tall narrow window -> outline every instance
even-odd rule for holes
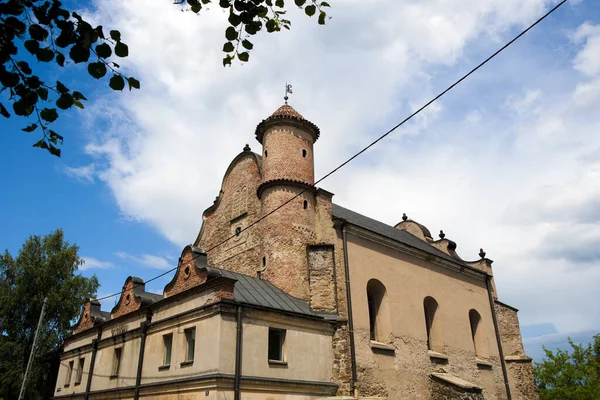
[[[115,348],[114,351],[113,367],[112,376],[118,376],[119,374],[120,367],[121,363],[122,352],[122,348]]]
[[[268,361],[284,361],[284,347],[285,335],[286,331],[281,329],[269,328],[268,345]]]
[[[441,328],[440,324],[436,315],[438,308],[438,304],[436,300],[431,297],[426,297],[424,301],[424,310],[426,327],[427,335],[427,340],[428,350],[437,351],[441,351],[443,346],[443,342],[441,340]]]
[[[367,284],[367,297],[369,321],[370,339],[376,341],[385,341],[391,332],[389,317],[389,310],[387,309],[386,292],[386,288],[379,280],[371,279]]]
[[[307,209],[308,205],[308,204],[307,200],[304,200],[303,203],[303,208],[306,209]]]
[[[173,336],[172,334],[168,334],[163,336],[163,342],[164,346],[163,351],[163,366],[167,366],[171,364],[172,342]]]
[[[190,328],[183,331],[185,332],[186,346],[186,351],[185,360],[186,362],[190,362],[194,360],[195,347],[195,343],[196,329],[194,328]]]
[[[486,351],[485,338],[483,332],[481,321],[481,316],[476,310],[472,309],[469,312],[469,317],[474,349],[477,357],[482,357],[486,356]]]
[[[307,152],[304,148],[302,151],[302,156],[305,157],[306,157],[307,153]]]
[[[69,361],[67,372],[65,380],[65,386],[69,386],[70,384],[73,368],[74,365],[74,361]]]
[[[75,385],[80,384],[82,379],[84,366],[85,362],[85,358],[79,358],[79,360],[76,378]]]

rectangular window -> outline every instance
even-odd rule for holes
[[[163,335],[163,341],[164,345],[163,352],[163,365],[166,366],[171,364],[172,341],[173,335],[171,334],[166,334],[168,335]]]
[[[71,379],[74,363],[74,361],[69,361],[67,373],[65,381],[65,386],[71,385],[70,384]]]
[[[286,331],[279,329],[269,328],[268,345],[268,360],[275,361],[284,361],[284,347],[285,335]]]
[[[112,376],[118,376],[120,368],[122,353],[122,348],[115,348],[114,350],[113,371]]]
[[[79,358],[76,380],[75,384],[77,384],[81,383],[82,378],[83,374],[84,365],[85,361],[85,358]]]
[[[196,329],[194,328],[190,328],[183,331],[185,332],[186,346],[186,357],[184,361],[189,362],[194,360],[195,346],[195,341]]]

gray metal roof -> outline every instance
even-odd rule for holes
[[[333,314],[316,312],[311,310],[309,304],[305,301],[290,295],[278,288],[268,281],[242,274],[214,267],[207,267],[213,271],[218,271],[219,275],[228,278],[236,280],[234,288],[234,300],[244,304],[257,306],[314,317],[325,318]]]
[[[405,231],[397,229],[384,223],[368,217],[335,204],[333,204],[332,213],[334,218],[344,220],[351,224],[362,228],[417,249],[452,262],[463,264],[459,261],[411,234]]]

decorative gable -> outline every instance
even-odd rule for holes
[[[160,294],[149,293],[145,291],[145,283],[141,278],[129,276],[125,282],[118,302],[112,310],[111,313],[111,318],[113,319],[137,310],[144,306],[151,304],[163,298]]]
[[[208,266],[207,259],[207,254],[200,249],[189,245],[185,247],[179,260],[179,265],[174,277],[164,288],[164,297],[169,297],[206,282],[207,276],[206,267]]]
[[[99,300],[91,300],[87,298],[84,304],[82,313],[79,320],[76,324],[73,333],[74,334],[84,331],[104,322],[109,319],[110,319],[110,315],[101,311],[100,307],[101,307]]]

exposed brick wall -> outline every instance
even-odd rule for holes
[[[303,133],[297,128],[284,125],[280,125],[269,129],[264,135],[263,144],[263,181],[269,181],[275,179],[288,179],[297,180],[311,184],[314,182],[313,142],[309,134]],[[306,157],[303,157],[303,150],[306,150]]]
[[[90,301],[91,300],[87,299],[84,305],[81,318],[76,328],[74,329],[73,334],[79,333],[80,332],[91,328],[94,326],[93,319],[90,308]]]
[[[178,268],[174,279],[175,281],[172,287],[164,293],[165,297],[169,297],[199,285],[205,282],[207,278],[206,273],[196,270],[194,255],[190,248],[182,255],[180,264]]]
[[[131,278],[128,278],[122,290],[121,296],[118,303],[116,307],[112,309],[111,318],[113,319],[128,313],[135,311],[139,309],[141,305],[140,299],[136,298],[133,290],[134,284]]]
[[[244,229],[260,217],[261,209],[261,203],[256,194],[257,189],[261,181],[261,175],[255,154],[248,151],[239,156],[234,165],[230,166],[229,172],[225,177],[217,205],[203,216],[203,225],[200,235],[194,245],[208,251],[208,261],[210,265],[255,277],[261,265],[261,257],[260,240],[262,228],[261,224],[256,225],[211,251],[208,250],[235,234],[237,228]],[[245,208],[245,213],[233,216]]]

